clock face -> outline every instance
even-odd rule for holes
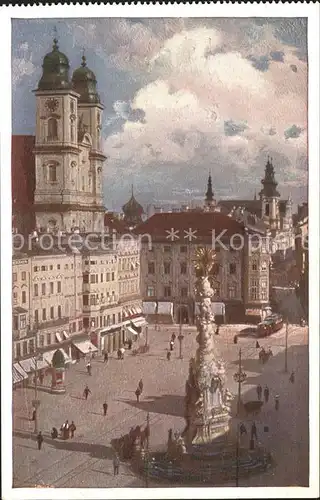
[[[57,99],[53,98],[50,98],[46,100],[45,105],[46,109],[51,112],[53,112],[58,108],[58,104],[59,104]]]

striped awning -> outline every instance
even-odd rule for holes
[[[57,342],[60,343],[62,342],[61,334],[59,332],[55,332],[57,333],[55,334]]]
[[[19,363],[22,368],[26,373],[30,373],[36,370],[36,367],[38,371],[39,370],[43,369],[48,368],[48,364],[45,360],[45,359],[38,360],[37,363],[34,357],[32,357],[27,359],[19,361]]]
[[[138,332],[131,327],[129,326],[124,327],[129,331],[131,335],[133,335],[137,336],[138,334]]]
[[[144,326],[148,324],[144,317],[140,317],[132,319],[132,322],[135,327],[139,327]]]
[[[24,379],[25,381],[28,377],[28,375],[17,362],[12,367],[12,371],[13,383],[14,385],[23,381]]]
[[[73,345],[78,349],[84,354],[87,354],[92,352],[96,352],[98,351],[97,347],[88,340],[83,340],[81,341],[73,341]]]

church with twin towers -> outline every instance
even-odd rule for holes
[[[35,181],[34,204],[36,227],[38,231],[56,233],[60,231],[70,233],[77,230],[82,233],[97,232],[103,231],[105,209],[103,203],[103,164],[106,158],[101,149],[101,121],[103,109],[97,89],[96,75],[88,68],[84,54],[80,67],[74,70],[71,79],[69,75],[70,67],[68,57],[59,50],[58,41],[55,37],[51,52],[44,56],[42,67],[42,76],[34,93],[36,97],[36,130],[34,154],[35,158]]]

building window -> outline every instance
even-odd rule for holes
[[[228,291],[228,297],[231,299],[235,298],[236,294],[236,290],[234,286],[229,286]]]
[[[61,318],[61,307],[59,304],[58,309],[57,313],[58,311],[58,318]]]
[[[261,299],[263,300],[267,300],[267,292],[266,290],[262,290],[261,293]]]
[[[35,310],[34,313],[34,317],[35,323],[38,323],[39,321],[39,315],[38,310]]]
[[[155,295],[155,290],[153,286],[148,286],[147,289],[147,297],[154,297]]]
[[[180,273],[184,275],[187,274],[187,264],[185,262],[181,262],[183,263],[180,263]]]
[[[171,252],[171,246],[169,245],[164,245],[164,252]]]
[[[42,320],[45,321],[46,319],[46,310],[44,307],[42,310]]]
[[[57,270],[60,270],[60,264],[57,264]]]
[[[266,289],[267,287],[267,281],[263,280],[262,282],[261,280],[261,288]]]
[[[34,266],[33,270],[35,271],[33,272],[37,272],[39,270],[38,266]]]
[[[171,297],[171,287],[169,286],[165,286],[164,289],[164,297]]]
[[[22,291],[22,304],[25,304],[26,302],[26,291]]]
[[[188,295],[188,288],[186,287],[181,287],[180,294],[182,298],[186,298]]]
[[[118,321],[120,324],[121,320],[121,314],[119,311],[118,316]]]
[[[50,319],[54,319],[54,308],[52,305],[50,308]]]
[[[155,274],[155,263],[153,262],[148,262],[148,274],[153,274],[151,275]]]
[[[54,283],[52,282],[50,282],[50,294],[53,294],[54,292]]]
[[[49,141],[53,140],[57,140],[58,136],[58,124],[57,119],[50,117],[48,121],[48,139]]]
[[[41,266],[41,271],[46,271],[47,269],[47,267],[45,266]]]
[[[29,352],[32,353],[35,351],[34,340],[35,339],[30,339],[29,342]]]
[[[267,269],[267,264],[264,260],[261,264],[261,271],[266,271]]]
[[[90,305],[96,305],[96,297],[93,293],[93,295],[90,295]]]
[[[25,341],[23,343],[23,356],[26,356],[28,353],[28,343],[29,342]]]
[[[95,274],[91,274],[90,277],[90,283],[95,283],[96,281]]]
[[[13,330],[18,330],[19,328],[19,317],[17,316],[13,316]]]
[[[270,215],[270,206],[268,202],[265,206],[265,215],[268,216]]]
[[[19,358],[21,357],[21,347],[20,343],[17,343],[16,346],[16,357]]]
[[[49,182],[57,182],[57,166],[55,165],[50,165],[49,168]]]
[[[110,273],[106,273],[106,281],[110,281]]]
[[[65,264],[65,270],[68,270],[68,264]]]
[[[26,315],[24,314],[22,315],[20,315],[20,329],[25,329],[26,327]]]
[[[257,271],[258,268],[257,263],[258,262],[254,261],[252,263],[252,271]]]
[[[164,274],[170,274],[171,266],[170,262],[164,262]]]
[[[232,274],[236,274],[236,264],[234,263],[230,263],[229,266],[229,273]]]
[[[83,323],[84,322],[80,321],[78,323],[78,331],[82,331],[83,327]]]
[[[112,316],[112,321],[114,325],[116,322],[116,317],[114,313]]]
[[[83,304],[84,306],[88,306],[89,302],[88,295],[83,295]]]
[[[89,282],[89,275],[88,273],[84,273],[83,276],[83,282],[84,284],[88,284]]]
[[[61,293],[61,283],[59,280],[57,283],[57,293]]]
[[[49,268],[51,270],[53,270],[53,265],[50,265]]]
[[[251,300],[257,300],[258,298],[258,282],[257,280],[253,280],[251,281],[250,292],[250,296]]]
[[[180,253],[187,253],[187,246],[180,246]]]
[[[89,318],[85,317],[84,319],[83,317],[83,326],[84,328],[88,328],[89,326]]]
[[[51,343],[51,335],[49,332],[47,335],[47,345],[50,345]]]
[[[44,283],[42,283],[41,287],[42,295],[46,295],[46,284]]]
[[[116,280],[115,279],[115,274],[116,273],[112,272],[112,281]]]
[[[21,278],[23,282],[24,281],[26,280],[26,273],[24,270],[21,274]]]
[[[38,284],[34,284],[34,296],[37,297],[38,295]]]
[[[12,282],[17,282],[17,273],[13,273],[12,276]]]
[[[42,333],[39,338],[39,341],[40,347],[44,347],[44,336]]]
[[[101,273],[100,279],[101,277],[100,281],[103,282],[103,273]]]

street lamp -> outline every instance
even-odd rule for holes
[[[238,384],[238,395],[237,410],[237,414],[238,416],[240,412],[241,392],[241,384],[246,380],[247,376],[247,375],[243,370],[242,372],[241,363],[241,347],[239,350],[239,367],[238,372],[235,373],[233,377],[234,379]]]
[[[35,410],[35,416],[34,423],[35,421],[34,431],[37,435],[38,431],[38,408],[40,405],[40,400],[38,400],[38,361],[42,361],[43,357],[42,353],[39,353],[35,355],[35,385],[34,389],[35,389],[34,395],[34,399],[32,402],[33,405]]]
[[[286,327],[285,342],[285,365],[284,369],[285,373],[288,372],[288,362],[287,358],[288,346],[288,334],[289,324],[287,319],[286,323]]]
[[[150,486],[149,485],[149,443],[150,425],[150,420],[149,411],[147,414],[147,440],[146,438],[147,447],[145,456],[146,472],[145,478],[146,480],[146,487]]]
[[[182,342],[184,338],[184,336],[181,332],[178,337],[179,343],[179,359],[183,359],[182,352]]]
[[[145,331],[146,335],[146,339],[145,344],[147,347],[148,343],[148,326],[146,326]]]

